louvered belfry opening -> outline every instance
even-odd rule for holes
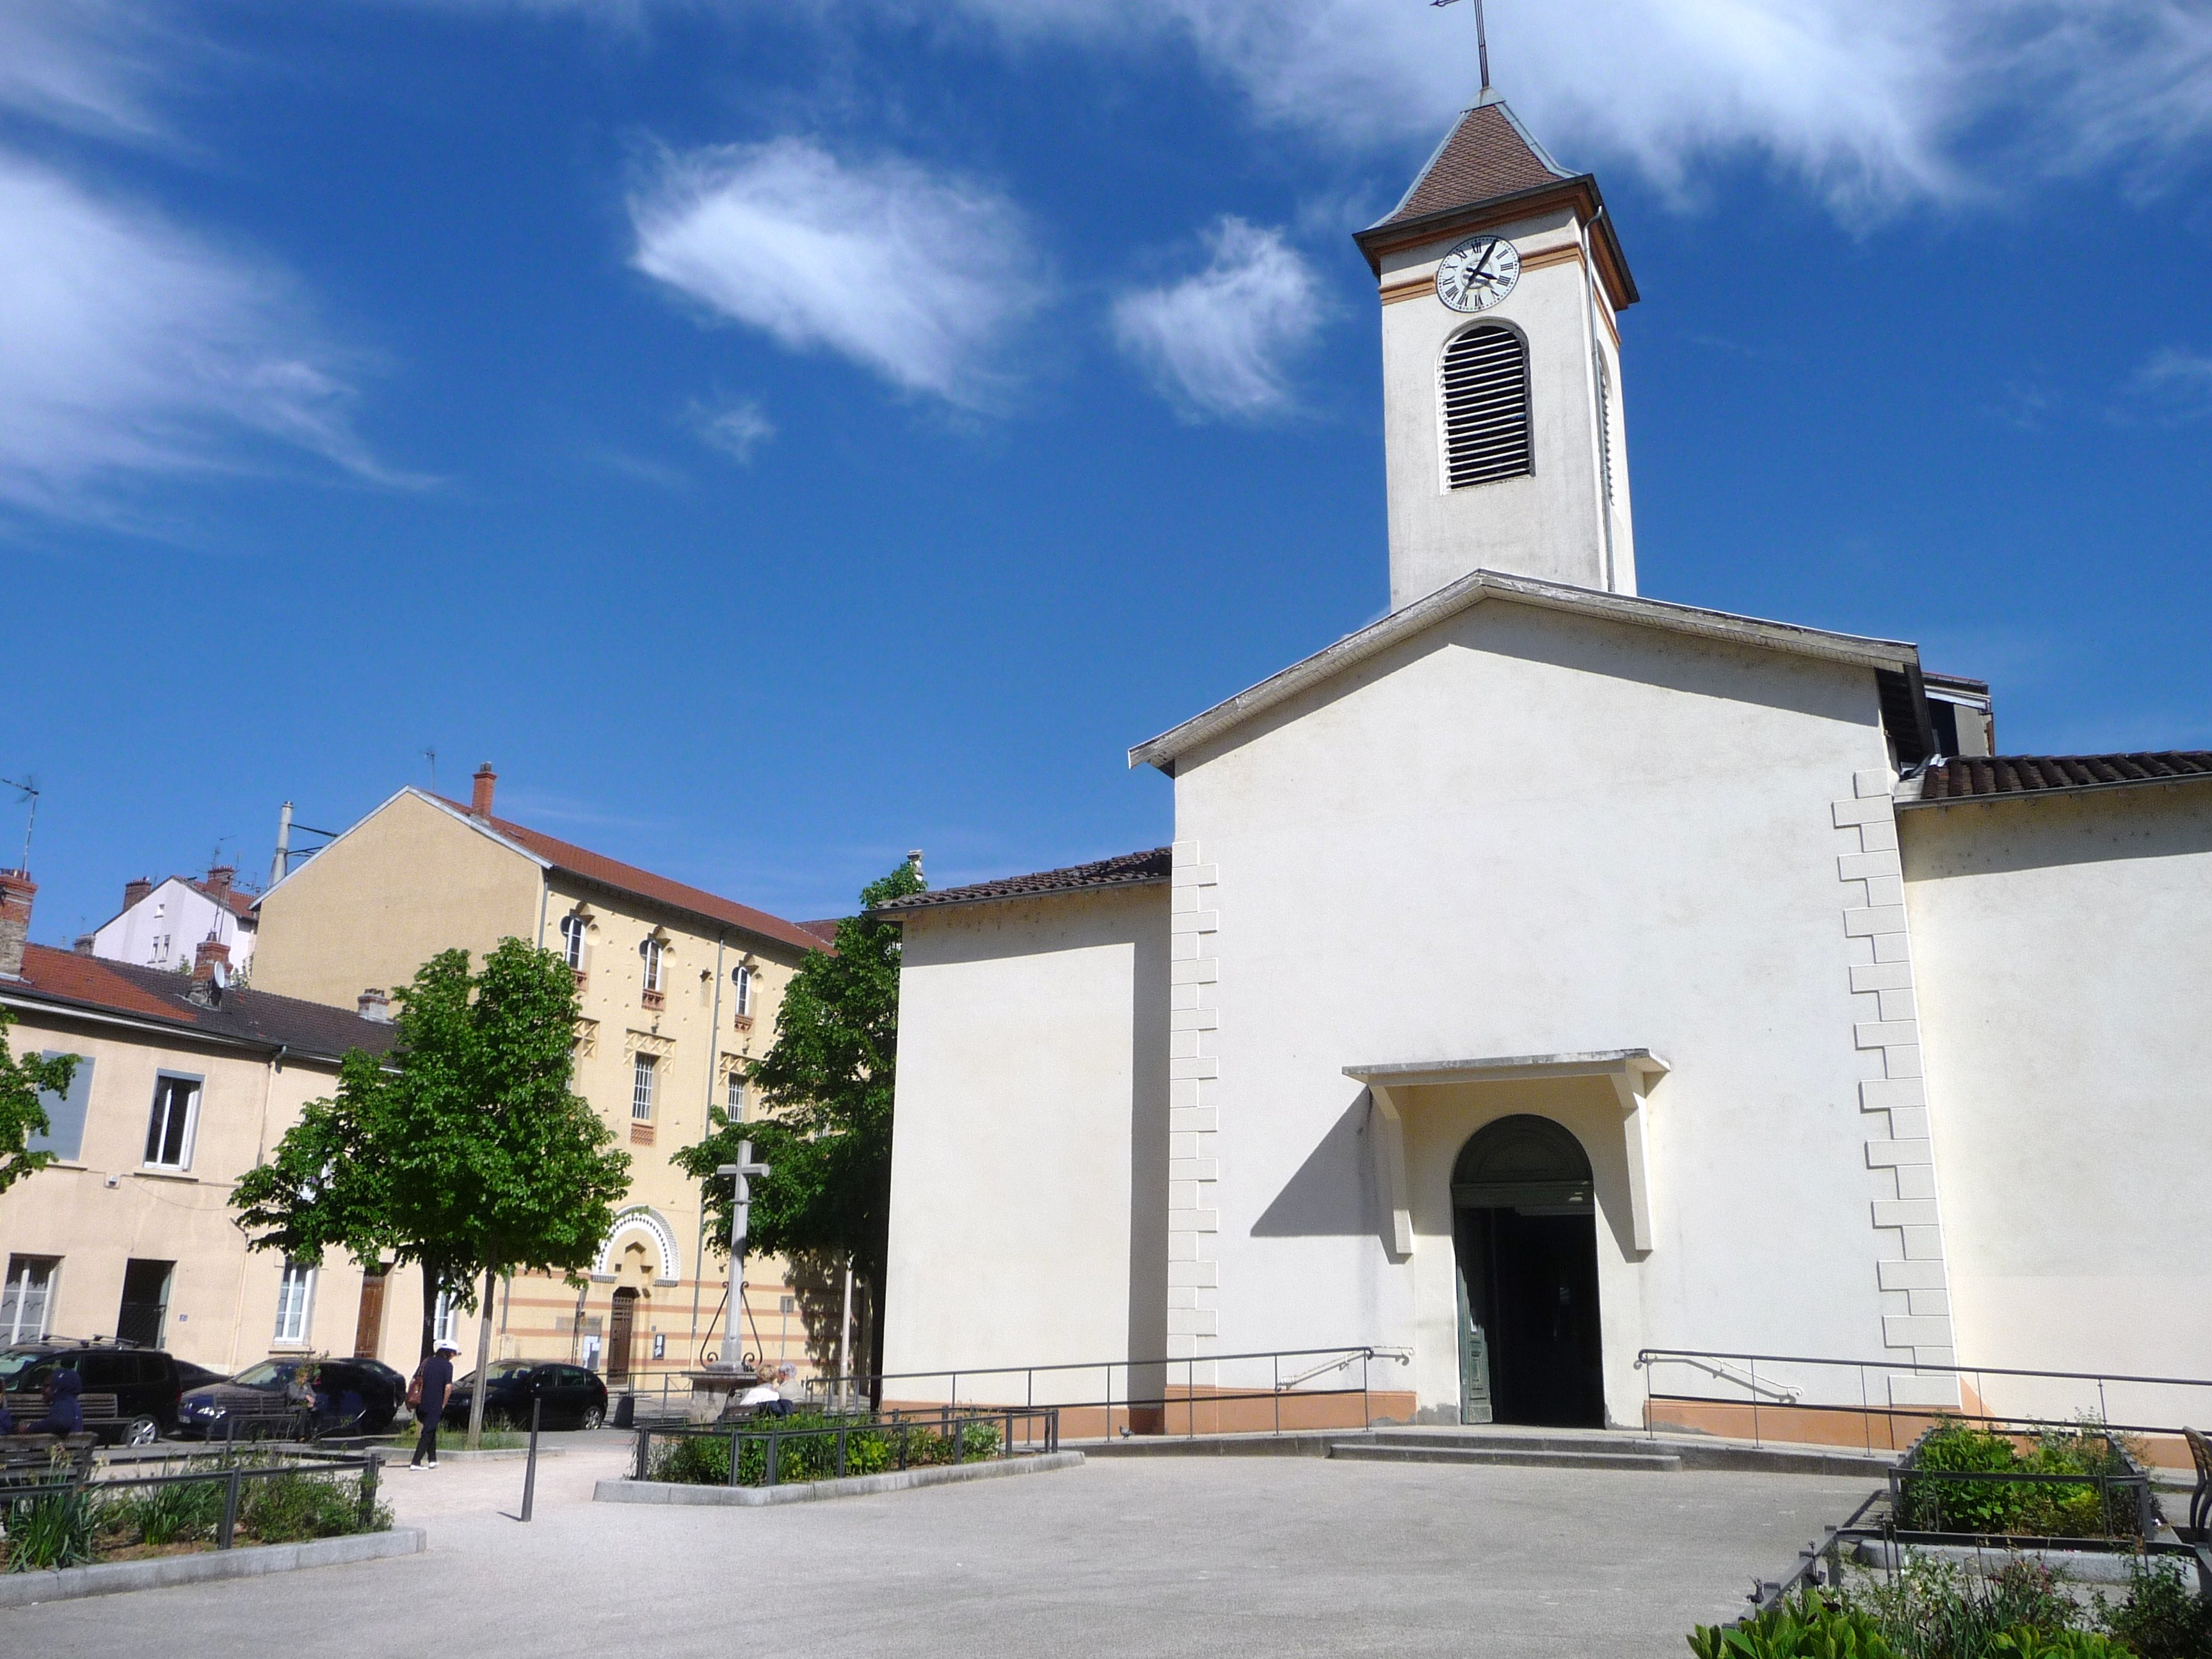
[[[1473,329],[1453,340],[1444,354],[1441,374],[1449,487],[1455,489],[1533,472],[1526,343],[1517,333],[1503,326],[1487,325]]]

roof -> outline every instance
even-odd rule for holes
[[[824,949],[824,939],[805,927],[596,853],[496,816],[477,819],[464,804],[419,791],[410,791],[471,823],[484,825],[554,869],[590,883],[741,929],[803,950]]]
[[[1378,225],[1387,225],[1546,186],[1577,176],[1558,164],[1528,132],[1501,98],[1466,109],[1397,206]]]
[[[1502,97],[1492,91],[1463,112],[1392,212],[1354,236],[1378,276],[1383,252],[1561,208],[1572,208],[1580,223],[1591,227],[1592,250],[1616,311],[1637,301],[1638,295],[1593,174],[1574,173],[1560,165],[1531,134]]]
[[[251,921],[254,920],[252,912],[260,895],[242,890],[234,886],[220,895],[204,881],[185,878],[177,878],[204,896],[228,906],[239,918]]]
[[[796,924],[798,927],[818,939],[824,947],[834,947],[841,918],[825,918],[801,921]]]
[[[21,978],[0,981],[0,1001],[118,1015],[174,1027],[180,1033],[272,1050],[283,1048],[299,1056],[336,1059],[354,1048],[380,1054],[390,1048],[397,1033],[391,1024],[364,1019],[353,1011],[249,989],[228,989],[216,1007],[204,1006],[187,995],[191,980],[173,970],[143,967],[41,945],[26,945]]]
[[[1162,884],[1170,880],[1171,848],[1162,847],[1071,866],[903,896],[874,908],[873,915],[895,919],[912,911],[988,902]]]
[[[2066,757],[2021,756],[1953,758],[1931,764],[1921,774],[1917,798],[1899,799],[1899,805],[1928,805],[2000,797],[2109,788],[2212,777],[2212,751],[2163,751]]]
[[[1917,647],[1911,644],[1833,633],[1674,604],[1478,569],[1130,750],[1129,765],[1152,764],[1173,776],[1179,757],[1313,687],[1480,602],[1502,600],[1750,647],[1867,667],[1876,672],[1886,720],[1909,763],[1929,752],[1910,716],[1917,710],[1917,726],[1925,726]]]

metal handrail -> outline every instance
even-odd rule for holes
[[[1878,1359],[1844,1359],[1774,1354],[1647,1348],[1639,1351],[1634,1364],[1639,1370],[1653,1360],[1694,1361],[1698,1359],[1863,1368],[1888,1371],[2011,1376],[2053,1380],[2100,1382],[2156,1386],[2212,1387],[2212,1379],[2136,1376],[2112,1372],[2075,1372],[1913,1361],[1893,1358]]]

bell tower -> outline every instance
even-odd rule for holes
[[[1494,91],[1487,89],[1456,123],[1395,210],[1355,238],[1378,280],[1382,316],[1391,604],[1399,610],[1479,568],[1625,594],[1637,591],[1621,398],[1618,314],[1638,296],[1593,176],[1560,167]]]

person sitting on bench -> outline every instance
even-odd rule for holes
[[[64,1437],[83,1432],[83,1416],[79,1397],[82,1382],[75,1369],[56,1369],[46,1383],[47,1409],[46,1417],[19,1431],[31,1435],[47,1434]]]
[[[763,1375],[756,1385],[743,1395],[738,1402],[741,1407],[752,1409],[756,1415],[782,1417],[790,1415],[794,1408],[792,1401],[783,1397],[775,1384],[790,1381],[795,1375],[795,1367],[786,1363]]]

